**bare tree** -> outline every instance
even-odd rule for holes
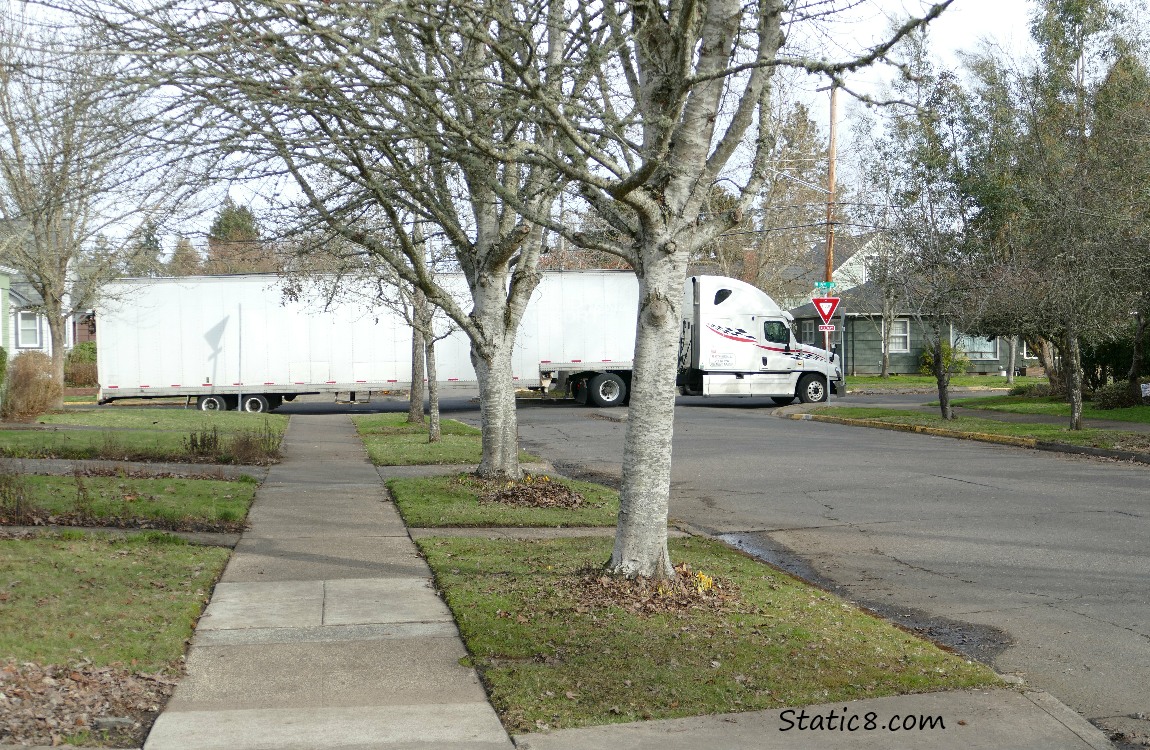
[[[121,274],[134,256],[156,250],[130,235],[120,240],[114,239],[128,221],[137,223],[174,198],[164,187],[166,176],[153,151],[143,147],[141,133],[153,112],[144,90],[116,85],[118,74],[114,59],[90,48],[83,29],[72,35],[7,12],[0,17],[0,220],[0,262],[20,272],[40,298],[39,309],[46,317],[49,329],[54,379],[63,385],[66,331],[72,313],[92,308],[104,283]]]
[[[268,0],[174,3],[157,0],[76,0],[67,9],[103,26],[103,38],[134,61],[133,80],[171,92],[165,137],[219,155],[218,174],[239,174],[266,184],[289,182],[330,231],[359,246],[395,270],[404,281],[417,286],[469,336],[481,395],[483,449],[479,474],[520,478],[511,355],[516,329],[538,278],[543,232],[521,218],[523,212],[546,216],[563,183],[551,168],[505,158],[511,144],[546,144],[550,130],[530,118],[505,82],[514,78],[513,61],[475,40],[486,20],[474,7],[447,5],[437,15],[444,24],[407,21],[418,16],[418,6],[302,0],[291,3]],[[411,242],[385,243],[361,221],[368,215],[416,216],[450,245],[473,294],[468,310],[437,284]],[[494,140],[499,149],[478,150],[456,129],[443,127],[447,119]],[[541,85],[559,90],[565,81],[554,76]]]
[[[580,246],[620,257],[634,269],[640,282],[637,336],[623,464],[622,506],[609,570],[622,576],[671,576],[667,534],[676,362],[685,269],[692,255],[740,223],[762,193],[775,140],[770,121],[773,70],[789,65],[836,77],[882,59],[896,41],[925,21],[916,18],[898,29],[886,43],[839,63],[783,52],[783,25],[816,24],[825,6],[794,7],[783,0],[679,2],[537,3],[446,3],[407,1],[394,23],[413,38],[440,41],[419,50],[437,56],[478,45],[506,63],[497,84],[512,97],[509,105],[527,113],[547,137],[529,140],[492,137],[486,122],[463,118],[441,105],[437,81],[410,62],[423,57],[409,54],[387,60],[405,97],[434,115],[442,128],[464,139],[480,154],[554,170],[570,182],[609,230],[592,236],[560,224],[496,185],[497,193],[526,217]],[[710,214],[704,209],[719,181],[733,198],[728,209]],[[937,16],[949,2],[932,5],[926,18]]]
[[[794,6],[786,0],[580,3],[408,0],[385,6],[319,0],[220,2],[185,11],[169,3],[81,0],[69,4],[93,11],[146,68],[146,79],[176,87],[198,105],[195,124],[228,122],[231,130],[215,140],[274,158],[342,235],[388,260],[406,280],[418,285],[470,335],[483,398],[484,471],[518,476],[510,359],[515,329],[534,286],[544,227],[575,245],[621,257],[639,277],[640,297],[620,518],[610,570],[626,576],[671,576],[667,531],[676,361],[684,274],[691,254],[739,223],[761,193],[774,140],[769,123],[773,70],[785,65],[836,78],[881,60],[902,36],[942,12],[951,0],[930,6],[924,18],[909,20],[884,43],[837,62],[783,49],[784,29],[817,25],[828,11],[824,4]],[[366,200],[379,207],[398,206],[434,224],[451,244],[472,288],[474,307],[469,315],[450,302],[419,270],[356,229],[353,215]],[[610,231],[592,236],[555,221],[552,198],[569,182]],[[703,218],[703,205],[719,180],[731,185],[736,199],[729,210]],[[308,173],[316,167],[357,188],[351,195],[318,191]],[[412,168],[416,143],[426,150],[427,170]]]

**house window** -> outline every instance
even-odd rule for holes
[[[990,338],[958,334],[955,339],[954,346],[963,352],[971,360],[999,360],[997,341],[995,337]]]
[[[889,341],[889,353],[908,353],[910,350],[910,321],[907,319],[896,319],[891,322]]]
[[[34,312],[24,311],[18,312],[18,332],[17,347],[22,348],[41,348],[40,326],[40,322],[38,314]]]
[[[808,345],[815,345],[815,336],[816,324],[814,320],[802,320],[800,323],[801,343]]]

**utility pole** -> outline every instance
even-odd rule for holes
[[[833,282],[835,225],[834,222],[836,153],[837,115],[837,86],[832,83],[830,88],[829,158],[826,221],[826,245],[825,282]]]

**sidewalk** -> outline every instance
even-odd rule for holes
[[[781,731],[789,717],[780,710],[584,728],[508,738],[473,671],[459,664],[465,651],[449,611],[429,585],[430,574],[391,503],[387,502],[379,473],[369,463],[347,415],[295,416],[285,439],[285,461],[271,469],[250,514],[251,530],[244,534],[197,629],[188,658],[188,672],[147,741],[144,750],[308,750],[487,749],[574,750],[649,748],[660,750],[772,748],[997,748],[1013,750],[1098,750],[1111,747],[1102,734],[1075,713],[1044,693],[1008,689],[891,697],[806,709],[809,714],[874,715],[880,724],[907,715],[941,716],[946,727],[898,733],[860,729],[852,732],[830,729]]]
[[[383,488],[347,416],[298,416],[293,416],[284,444],[285,461],[271,469],[250,513],[251,530],[244,534],[197,628],[188,658],[187,674],[148,738],[145,750],[383,748],[444,748],[448,750],[492,750],[512,747],[473,670],[459,665],[466,654],[449,611],[430,586],[430,575],[393,506],[383,501]]]

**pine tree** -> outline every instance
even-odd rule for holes
[[[208,255],[206,266],[208,273],[216,274],[256,273],[278,271],[278,265],[269,249],[261,240],[261,233],[254,213],[249,207],[238,205],[229,197],[221,208],[210,229],[208,240]]]
[[[167,265],[167,272],[173,276],[184,276],[195,275],[203,273],[203,259],[187,237],[180,237],[172,256]]]

